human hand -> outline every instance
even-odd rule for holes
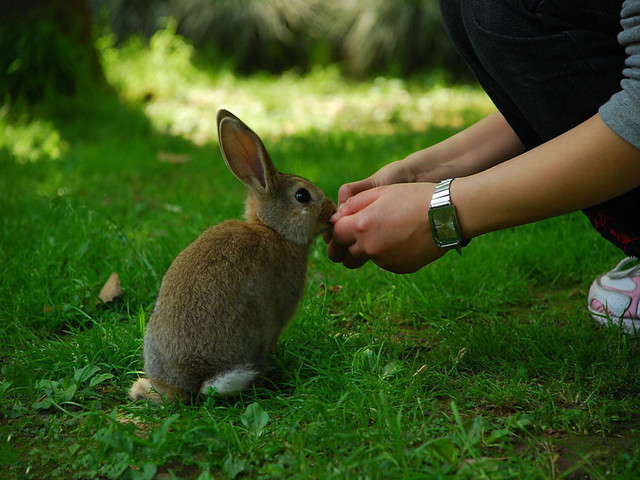
[[[328,256],[335,262],[341,262],[348,268],[358,268],[370,259],[382,268],[397,273],[411,273],[440,257],[446,252],[434,244],[428,219],[428,206],[436,184],[429,183],[409,183],[388,185],[367,189],[347,198],[339,210],[331,219],[333,225],[333,235],[327,247]]]
[[[342,205],[351,197],[366,190],[386,185],[422,182],[437,183],[445,178],[452,178],[468,174],[463,165],[458,165],[454,163],[439,160],[438,155],[434,154],[433,148],[428,148],[413,153],[401,160],[392,162],[384,166],[372,175],[362,180],[345,184],[340,187],[338,194],[338,206]]]
[[[392,162],[384,166],[372,175],[362,180],[345,184],[340,187],[338,194],[338,205],[340,206],[345,203],[348,199],[361,192],[374,188],[386,185],[414,182],[413,173],[408,167],[406,163],[401,160]]]

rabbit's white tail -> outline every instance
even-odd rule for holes
[[[247,389],[255,380],[260,374],[249,365],[238,366],[219,375],[203,382],[200,392],[206,394],[213,394],[220,397],[231,396]]]

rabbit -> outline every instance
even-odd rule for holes
[[[201,394],[212,394],[222,397],[238,394],[268,372],[269,359],[283,330],[296,311],[304,290],[308,251],[315,236],[331,232],[330,216],[335,212],[335,205],[320,189],[302,177],[278,172],[259,137],[236,116],[224,109],[217,113],[219,144],[227,167],[248,188],[244,221],[228,220],[211,227],[176,257],[163,278],[158,296],[144,336],[144,368],[147,378],[139,378],[128,393],[131,400],[150,400],[157,403],[163,399],[187,401]]]

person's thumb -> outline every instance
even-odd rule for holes
[[[362,180],[345,184],[341,186],[338,192],[338,204],[339,206],[343,204],[350,198],[360,193],[373,188],[379,186],[379,183],[375,181],[374,176],[372,176]]]

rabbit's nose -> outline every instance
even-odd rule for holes
[[[320,220],[324,223],[329,223],[329,220],[336,210],[335,204],[331,200],[327,199],[324,203],[321,210],[320,215]]]

